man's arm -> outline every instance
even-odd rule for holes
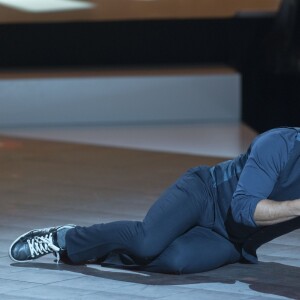
[[[268,225],[279,223],[292,219],[299,216],[299,201],[288,199],[293,201],[293,204],[288,201],[283,201],[261,200],[264,199],[272,199],[272,193],[280,178],[281,171],[284,170],[289,158],[289,155],[293,149],[296,136],[295,130],[279,128],[267,132],[257,137],[251,145],[249,149],[247,160],[238,180],[237,186],[232,198],[231,207],[234,220],[239,223],[252,227]],[[295,196],[300,200],[299,195]]]
[[[264,199],[259,202],[256,207],[254,214],[254,220],[258,226],[263,226],[272,225],[293,219],[300,216],[300,199],[293,200],[289,201],[277,201]]]

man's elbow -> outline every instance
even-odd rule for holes
[[[233,219],[236,223],[251,227],[257,227],[257,225],[254,220],[253,214],[252,207],[248,205],[245,205],[245,202],[237,202],[233,201],[231,206],[232,214]]]

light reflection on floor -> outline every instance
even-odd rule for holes
[[[38,13],[66,11],[72,10],[85,9],[89,9],[94,7],[94,4],[87,2],[89,1],[59,0],[42,0],[44,1],[38,0],[0,0],[0,4],[7,6],[11,8],[27,12]]]
[[[0,133],[15,136],[34,138],[56,141],[63,141],[87,144],[110,146],[125,148],[188,154],[227,157],[234,157],[245,151],[257,133],[247,126],[240,123],[200,123],[196,124],[173,124],[151,125],[103,126],[59,127],[24,128],[0,129]]]

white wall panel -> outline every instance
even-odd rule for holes
[[[92,123],[105,124],[141,122],[211,121],[240,121],[240,75],[236,73],[212,74],[138,76],[116,76],[102,77],[104,76],[57,78],[32,78],[0,79],[0,126],[46,125],[65,124],[87,124]]]

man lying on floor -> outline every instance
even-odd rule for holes
[[[127,259],[119,260],[120,266],[132,263],[140,270],[155,272],[180,274],[201,272],[217,268],[224,265],[241,261],[256,263],[256,248],[266,241],[300,227],[300,128],[276,128],[259,135],[252,143],[247,152],[234,159],[210,167],[200,166],[190,169],[160,196],[147,213],[143,221],[120,221],[98,224],[88,227],[69,225],[33,230],[17,238],[10,247],[9,254],[12,260],[19,262],[30,261],[50,253],[56,254],[58,258],[76,264],[85,263],[96,260],[101,263],[113,254]]]

